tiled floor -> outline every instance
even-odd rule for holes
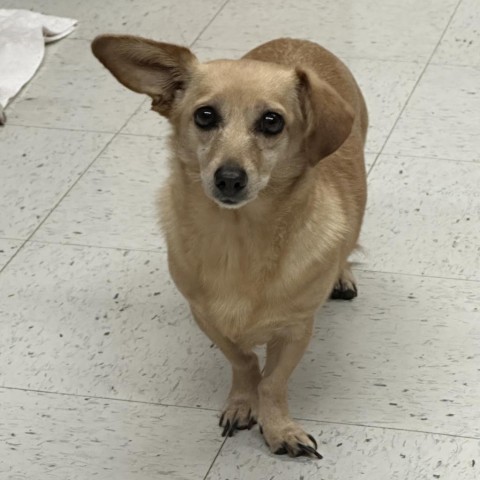
[[[308,480],[480,480],[480,3],[476,0],[327,0],[262,2],[255,0],[83,0],[0,0],[0,8],[23,7],[79,19],[79,28],[68,38],[48,47],[45,63],[31,83],[7,109],[8,123],[0,133],[0,479],[197,480]],[[262,41],[279,36],[305,37],[323,44],[344,58],[358,78],[370,106],[371,126],[367,150],[370,198],[362,239],[365,255],[356,266],[361,296],[352,303],[329,303],[319,312],[314,340],[290,383],[291,412],[317,436],[324,460],[290,459],[269,454],[256,428],[223,442],[216,422],[229,386],[229,366],[193,323],[185,303],[169,279],[164,243],[157,230],[155,210],[155,194],[165,177],[165,122],[148,110],[148,101],[122,88],[91,56],[88,43],[96,33],[125,31],[190,45],[203,58],[237,56]]]

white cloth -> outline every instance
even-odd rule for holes
[[[75,28],[77,21],[73,19],[49,16],[26,10],[0,9],[0,118],[2,114],[2,107],[6,106],[8,102],[32,77],[41,63],[44,55],[45,44],[58,40],[70,34]]]

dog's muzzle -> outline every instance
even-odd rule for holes
[[[214,172],[215,196],[219,201],[227,205],[233,205],[240,202],[245,199],[246,189],[248,182],[248,176],[246,171],[242,168],[236,165],[223,165]]]

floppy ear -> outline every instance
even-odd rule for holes
[[[305,121],[305,150],[310,163],[314,165],[323,158],[333,153],[342,145],[349,135],[353,126],[354,112],[350,106],[331,86],[311,72],[297,68],[298,86],[299,98]]]
[[[133,91],[146,94],[153,98],[152,109],[168,117],[177,93],[186,88],[197,60],[191,51],[187,48],[171,44],[162,43],[140,37],[125,35],[102,35],[95,38],[92,44],[92,51],[97,58],[115,77],[118,81]]]

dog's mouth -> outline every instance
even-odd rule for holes
[[[232,199],[234,198],[223,197],[215,195],[214,199],[218,205],[224,208],[234,209],[239,208],[245,204],[248,200],[247,198],[237,199],[239,198]]]

